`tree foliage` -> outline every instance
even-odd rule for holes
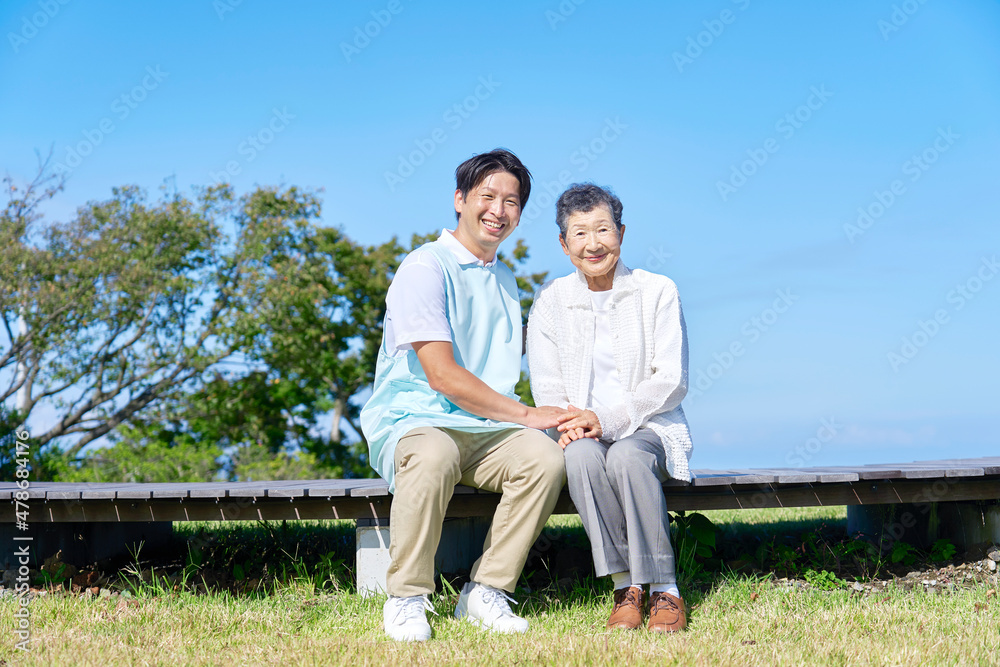
[[[155,481],[368,475],[367,448],[358,425],[359,400],[372,383],[385,312],[385,293],[400,261],[408,251],[431,237],[414,236],[406,247],[395,238],[374,247],[356,243],[337,228],[320,225],[321,207],[318,194],[293,187],[261,187],[239,197],[226,185],[197,189],[192,199],[165,189],[154,203],[136,186],[116,187],[108,200],[87,202],[69,222],[46,223],[40,209],[62,189],[62,183],[42,168],[33,182],[21,187],[5,179],[8,201],[0,216],[0,400],[3,421],[22,423],[31,415],[46,415],[32,435],[47,475],[64,479]],[[526,315],[531,294],[545,274],[518,276]],[[527,259],[527,247],[519,241],[505,262],[515,269]],[[112,447],[87,448],[102,436]]]

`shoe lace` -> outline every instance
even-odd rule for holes
[[[639,609],[641,608],[641,591],[633,587],[629,587],[623,592],[616,595],[613,608],[613,612],[626,605]]]
[[[405,622],[420,617],[427,611],[435,615],[438,615],[429,601],[426,595],[422,595],[405,598],[397,605],[396,612],[393,617],[394,622],[401,614]]]
[[[653,613],[662,609],[674,611],[679,611],[679,608],[672,598],[665,594],[659,594],[654,596],[651,601],[651,607],[650,612]]]
[[[482,588],[482,597],[484,604],[498,612],[502,615],[509,616],[514,615],[507,602],[517,604],[517,602],[502,590],[483,585]]]

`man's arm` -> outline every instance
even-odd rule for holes
[[[545,429],[557,426],[559,416],[565,414],[565,409],[549,406],[533,408],[498,393],[472,373],[455,362],[452,343],[443,341],[413,342],[412,347],[416,354],[432,389],[442,394],[462,409],[484,418],[521,424],[530,428]]]

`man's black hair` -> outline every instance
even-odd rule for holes
[[[510,172],[519,182],[519,189],[520,207],[523,212],[529,198],[531,187],[531,174],[515,154],[508,150],[501,148],[497,148],[492,151],[476,155],[460,164],[456,170],[456,189],[461,190],[463,201],[467,196],[468,192],[477,186],[491,174],[499,172]]]

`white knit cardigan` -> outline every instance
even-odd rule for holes
[[[687,391],[688,374],[687,336],[677,289],[668,277],[641,270],[630,271],[619,259],[615,272],[608,313],[615,363],[625,394],[625,402],[611,408],[591,407],[601,423],[602,440],[617,441],[632,434],[642,427],[649,428],[659,437],[665,449],[668,472],[675,479],[690,481],[689,462],[692,446],[688,425],[680,404]],[[578,271],[573,274],[547,282],[536,293],[528,322],[527,351],[532,393],[536,405],[585,407],[589,393],[595,335],[595,316],[590,292],[584,275]]]

